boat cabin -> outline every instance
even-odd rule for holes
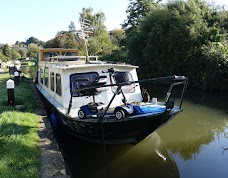
[[[105,107],[109,103],[113,95],[117,90],[117,86],[103,87],[101,85],[111,85],[119,82],[134,81],[138,81],[137,73],[136,72],[137,66],[125,64],[115,64],[99,61],[98,61],[96,56],[89,57],[89,62],[87,61],[85,56],[78,56],[78,50],[73,49],[51,48],[49,49],[42,49],[39,54],[38,71],[38,82],[37,87],[40,91],[49,101],[53,105],[64,113],[66,114],[70,107],[71,107],[69,115],[77,117],[77,113],[80,107],[89,103],[102,103]],[[132,100],[136,102],[141,102],[142,100],[141,92],[139,84],[131,83],[131,84],[122,86],[122,90],[125,98],[128,101]],[[112,102],[111,107],[115,107],[123,104],[123,94],[118,94]],[[90,88],[83,91],[83,88]]]

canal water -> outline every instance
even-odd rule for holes
[[[153,133],[136,145],[127,144],[117,145],[106,145],[87,142],[73,137],[64,132],[57,134],[57,138],[64,155],[67,164],[74,178],[138,178],[172,178],[201,178],[205,177],[210,178],[228,178],[228,94],[220,93],[205,93],[198,91],[188,90],[183,105],[184,111],[178,115],[170,122]]]

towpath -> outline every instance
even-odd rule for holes
[[[34,99],[37,103],[38,108],[37,106],[35,113],[39,117],[40,121],[40,125],[39,129],[38,134],[40,138],[38,145],[38,146],[41,151],[41,156],[40,160],[41,164],[40,175],[41,178],[70,178],[70,176],[66,174],[65,162],[64,161],[63,156],[59,150],[58,144],[57,143],[53,135],[53,132],[50,124],[45,110],[39,94],[35,87],[34,83],[30,83],[32,89],[34,90]],[[0,75],[4,73],[4,69],[0,68]]]

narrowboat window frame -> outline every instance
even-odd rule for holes
[[[55,81],[56,91],[55,89],[56,94],[60,96],[61,98],[62,94],[62,89],[61,86],[62,88],[61,83],[62,78],[61,80],[61,74],[57,73],[55,75]]]
[[[39,77],[40,75],[39,80],[41,84],[45,83],[43,82],[44,76],[44,69],[42,65],[39,69]]]
[[[87,96],[83,94],[75,91],[77,88],[78,90],[77,86],[76,81],[75,82],[76,78],[88,78],[90,80],[88,81],[82,81],[77,84],[80,85],[83,83],[83,84],[87,84],[91,82],[95,79],[95,77],[99,76],[98,72],[92,71],[92,72],[76,73],[70,75],[70,86],[71,92],[73,89],[73,97],[78,97]],[[76,76],[78,75],[78,77],[74,77]],[[91,76],[96,76],[94,77]],[[87,77],[86,76],[87,74]]]
[[[49,68],[45,66],[44,73],[43,77],[44,75],[44,84],[48,89],[49,87]]]
[[[55,83],[54,85],[55,81],[54,83],[55,79],[55,75],[54,72],[50,72],[50,88],[54,93],[55,89]]]

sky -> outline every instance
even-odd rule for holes
[[[129,4],[129,0],[0,0],[1,7],[0,16],[0,44],[7,44],[5,43],[13,44],[17,41],[25,41],[32,36],[46,42],[47,41],[55,37],[56,33],[60,31],[67,31],[71,21],[75,22],[76,29],[79,29],[79,25],[78,23],[79,17],[79,13],[82,12],[82,9],[92,7],[94,14],[100,11],[104,13],[106,18],[105,25],[107,30],[111,30],[121,28],[121,24],[123,23],[126,18],[126,11]],[[226,9],[228,6],[228,0],[213,0],[217,4],[226,6]],[[211,2],[211,0],[207,0]]]

